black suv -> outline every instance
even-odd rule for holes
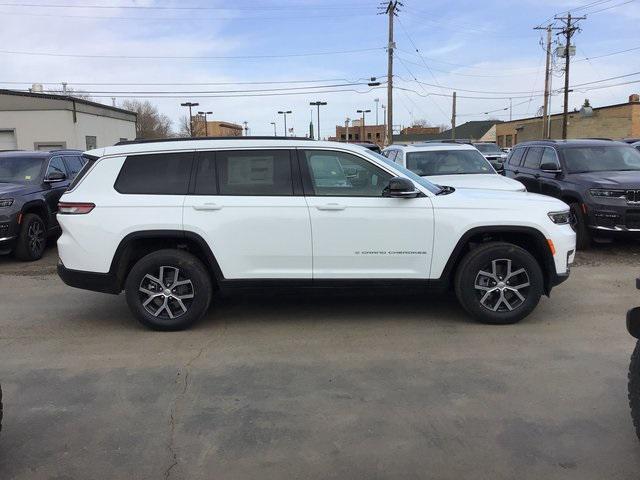
[[[85,163],[80,150],[57,150],[52,152],[30,151],[14,151],[0,152],[0,253],[8,253],[12,251],[18,259],[28,261],[37,260],[43,255],[47,238],[60,232],[56,217],[58,200]]]
[[[635,232],[640,234],[640,151],[625,143],[605,140],[584,140],[543,140],[520,143],[513,149],[505,165],[505,175],[523,183],[529,192],[539,193],[556,197],[570,205],[574,220],[574,228],[577,234],[577,248],[588,248],[593,235],[610,236],[618,232]]]

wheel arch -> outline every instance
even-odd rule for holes
[[[545,294],[549,296],[553,283],[553,279],[556,274],[555,265],[547,240],[543,233],[533,227],[519,226],[484,226],[472,228],[463,234],[454,248],[446,264],[440,279],[440,281],[451,287],[456,270],[465,255],[477,246],[493,241],[501,241],[514,244],[523,248],[533,255],[538,262],[543,273]]]
[[[45,202],[41,200],[32,200],[25,203],[22,207],[20,212],[23,217],[28,214],[36,214],[40,216],[46,227],[48,229],[50,225],[49,210]],[[21,217],[19,223],[22,223],[22,219]]]
[[[129,233],[122,240],[116,250],[112,260],[109,273],[116,279],[117,288],[121,291],[131,268],[138,260],[148,254],[161,249],[172,248],[186,251],[194,255],[202,262],[209,273],[213,284],[218,285],[220,281],[224,279],[223,275],[215,256],[206,241],[199,235],[193,232],[177,230],[148,230]]]

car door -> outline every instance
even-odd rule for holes
[[[183,219],[185,230],[195,232],[206,241],[214,254],[225,279],[311,279],[312,268],[311,230],[308,207],[303,195],[298,165],[294,152],[287,149],[236,150],[202,151],[198,156],[190,193],[185,199]]]
[[[57,155],[52,157],[51,157],[48,163],[44,179],[46,180],[51,172],[61,173],[65,175],[65,179],[61,181],[51,182],[44,182],[44,197],[50,215],[48,224],[50,228],[55,228],[57,225],[56,215],[60,198],[65,191],[69,186],[70,182],[69,175],[62,157]]]
[[[538,147],[534,146],[528,148],[524,156],[523,162],[519,168],[519,172],[515,179],[524,184],[528,192],[539,193],[540,189],[539,180],[539,167],[542,155],[543,155],[544,147]]]
[[[433,211],[430,199],[425,196],[414,198],[391,198],[383,196],[383,192],[389,181],[394,175],[365,157],[349,152],[332,149],[299,149],[299,155],[305,193],[311,220],[313,251],[313,280],[328,279],[422,279],[429,278],[433,239]]]
[[[526,148],[522,147],[513,149],[505,163],[505,176],[517,180],[520,175],[520,167],[524,156],[526,152]]]
[[[561,181],[562,175],[561,173],[552,173],[554,172],[539,170],[539,193],[546,195],[552,196],[557,198],[561,197],[562,187]],[[556,165],[557,170],[562,170],[560,162],[555,149],[551,147],[545,147],[544,150],[541,161],[541,165],[549,163]]]

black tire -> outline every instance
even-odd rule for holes
[[[462,260],[457,269],[454,283],[456,295],[463,308],[478,321],[489,324],[513,324],[524,318],[536,307],[543,292],[543,275],[537,260],[525,250],[515,245],[502,242],[491,242],[471,250]],[[492,277],[480,272],[490,273]],[[508,268],[512,269],[509,277]]]
[[[2,389],[0,385],[0,432],[2,429],[3,412],[2,393]]]
[[[631,357],[628,376],[628,395],[631,411],[631,415],[637,436],[640,440],[640,341],[637,342],[633,353]]]
[[[46,246],[47,235],[46,226],[43,220],[39,215],[30,213],[23,216],[21,226],[14,252],[16,258],[23,261],[34,261],[40,259],[44,253]]]
[[[164,249],[149,254],[139,260],[133,267],[127,277],[125,284],[125,290],[127,302],[132,312],[141,323],[151,329],[163,331],[174,331],[186,329],[205,315],[211,302],[212,286],[210,275],[200,260],[188,252],[175,249]],[[161,289],[157,280],[162,280],[163,284]]]
[[[579,250],[584,250],[589,248],[591,244],[591,233],[587,224],[587,219],[582,210],[580,203],[570,203],[570,209],[573,216],[572,228],[573,228],[576,234],[576,248]]]

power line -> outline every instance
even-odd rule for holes
[[[15,51],[11,50],[0,50],[0,54],[35,56],[64,57],[67,58],[97,58],[130,59],[177,60],[215,60],[236,59],[240,60],[247,59],[263,59],[286,58],[333,55],[338,54],[346,54],[359,53],[384,50],[384,46],[377,48],[372,48],[334,51],[288,54],[249,55],[227,56],[144,56],[122,55],[92,54],[75,54],[48,52]]]
[[[13,3],[1,2],[0,6],[26,8],[58,8],[114,10],[164,10],[187,11],[240,11],[271,10],[276,11],[296,9],[303,10],[327,10],[342,9],[346,8],[351,9],[361,9],[361,6],[344,6],[340,4],[326,5],[326,4],[318,6],[314,5],[261,6],[257,5],[246,7],[208,6],[198,6],[140,5],[111,5],[89,4],[57,4],[35,3]]]
[[[598,13],[615,8],[631,3],[636,0],[628,0],[619,4],[618,4],[603,8],[602,9],[593,11],[587,12],[588,15],[590,15]]]

